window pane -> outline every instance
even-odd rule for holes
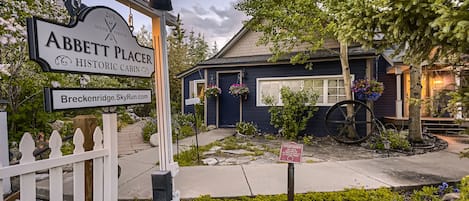
[[[328,103],[336,103],[337,101],[337,96],[328,96]]]
[[[339,85],[340,87],[344,87],[344,80],[340,79],[342,80],[339,80]]]
[[[314,83],[312,79],[307,79],[309,80],[305,80],[304,83],[304,89],[308,90],[313,88],[315,87]]]
[[[197,96],[198,98],[205,88],[205,84],[203,83],[197,83],[197,90],[196,94],[197,92]]]
[[[323,87],[323,80],[316,79],[315,81],[314,79],[314,86],[317,87]]]
[[[339,93],[340,95],[344,95],[345,93],[345,89],[343,88],[339,88]]]
[[[344,96],[339,96],[339,101],[347,100],[346,99],[346,97]]]
[[[329,83],[328,82],[329,87],[337,87],[337,81],[335,80],[330,80],[328,81]]]
[[[318,98],[317,103],[323,103],[323,97],[321,94]]]
[[[337,89],[335,88],[329,88],[328,90],[328,94],[331,95],[336,95],[337,93]]]

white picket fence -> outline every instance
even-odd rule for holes
[[[36,200],[36,183],[35,172],[41,170],[49,170],[49,192],[51,201],[63,201],[63,173],[62,166],[69,164],[73,164],[73,192],[75,201],[85,201],[85,167],[84,165],[86,160],[93,160],[93,201],[117,201],[118,190],[117,183],[118,172],[117,168],[117,117],[115,113],[111,114],[103,114],[103,133],[98,126],[93,134],[94,145],[93,150],[85,152],[83,146],[84,140],[84,136],[81,130],[77,129],[74,134],[73,143],[75,147],[72,155],[63,156],[61,151],[62,141],[59,132],[53,131],[49,140],[49,146],[51,151],[48,159],[36,161],[33,152],[35,149],[35,143],[30,133],[25,133],[20,142],[19,149],[22,155],[19,165],[4,167],[0,167],[0,186],[3,186],[3,178],[18,176],[20,177],[20,197],[21,201],[31,201]],[[0,187],[0,201],[3,201],[3,189]]]

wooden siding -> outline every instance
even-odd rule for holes
[[[221,55],[221,57],[239,57],[243,56],[264,55],[272,54],[269,49],[271,47],[270,45],[264,46],[266,45],[256,46],[258,40],[263,34],[259,32],[248,31],[245,35],[240,38],[224,55]],[[324,48],[338,48],[339,44],[334,40],[330,39],[325,41]],[[301,51],[306,50],[309,46],[309,44],[304,44],[291,51]]]
[[[379,82],[383,82],[384,86],[384,91],[381,97],[375,102],[374,111],[376,117],[381,118],[385,116],[396,116],[395,112],[396,108],[395,101],[397,96],[396,83],[396,75],[392,74],[387,74],[385,69],[391,65],[382,57],[379,57],[378,62],[378,70],[377,74]]]
[[[268,112],[268,107],[257,107],[256,104],[256,79],[266,77],[276,77],[299,76],[310,76],[333,75],[341,75],[341,66],[339,61],[332,61],[330,62],[325,62],[315,63],[312,70],[306,70],[303,65],[280,65],[268,67],[253,67],[245,68],[245,74],[244,83],[248,85],[250,92],[248,99],[243,102],[243,121],[248,122],[254,122],[262,132],[273,133],[278,131],[270,123],[270,115]],[[305,133],[309,134],[313,134],[316,136],[322,136],[326,135],[324,123],[324,118],[326,111],[330,107],[326,106],[324,107],[319,107],[319,109],[314,116],[309,122]],[[355,79],[364,78],[366,65],[365,60],[350,60],[351,72],[355,75]]]
[[[187,99],[190,97],[189,83],[190,81],[204,79],[204,74],[203,70],[199,70],[185,77],[184,78],[184,88],[183,95],[184,99],[182,101],[184,105],[184,113],[193,113],[194,111],[193,106],[186,106],[184,103],[185,99]]]

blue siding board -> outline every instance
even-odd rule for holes
[[[396,106],[395,107],[396,93],[396,76],[393,74],[386,74],[386,70],[390,65],[383,57],[379,57],[378,62],[378,71],[377,73],[379,82],[383,82],[384,86],[384,90],[382,96],[375,102],[374,111],[376,117],[380,119],[385,116],[396,116],[395,112]]]
[[[187,100],[190,96],[189,91],[189,81],[196,80],[204,79],[204,75],[203,70],[199,70],[185,77],[184,78],[184,100],[182,100],[183,104],[186,98]],[[186,106],[184,103],[184,113],[193,113],[194,111],[193,106]]]

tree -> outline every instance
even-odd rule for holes
[[[306,67],[310,68],[312,64],[307,62],[311,55],[324,46],[324,41],[328,39],[337,39],[339,43],[339,51],[328,49],[330,51],[338,54],[340,58],[346,98],[352,100],[351,83],[351,78],[348,57],[348,44],[353,41],[339,28],[341,21],[337,18],[337,14],[332,12],[329,6],[332,4],[326,0],[298,0],[288,1],[266,0],[242,0],[235,7],[253,18],[245,26],[255,31],[264,33],[257,43],[264,45],[270,45],[270,50],[273,55],[270,60],[275,61],[282,56],[288,53],[292,53],[297,47],[308,45],[307,51],[294,52],[296,54],[290,58],[290,63],[307,63]],[[350,104],[347,108],[347,116],[353,119],[353,108]],[[350,138],[357,134],[353,127],[348,126]]]
[[[422,66],[429,65],[436,61],[455,55],[468,52],[469,48],[468,34],[469,22],[469,12],[467,12],[469,2],[465,1],[441,0],[430,0],[422,1],[414,0],[404,1],[382,0],[352,0],[341,2],[334,2],[334,11],[339,13],[338,18],[343,24],[339,27],[343,32],[348,31],[347,36],[367,47],[371,47],[381,50],[392,48],[396,50],[396,55],[402,53],[404,62],[410,64],[411,88],[409,112],[409,140],[413,142],[422,142],[420,114],[421,101],[421,76]],[[375,35],[381,38],[377,44]]]
[[[64,22],[68,20],[65,13],[65,10],[48,0],[25,1],[5,0],[0,3],[0,98],[6,98],[9,102],[8,111],[10,115],[9,119],[10,139],[18,139],[25,130],[45,129],[46,123],[56,115],[60,115],[60,113],[50,115],[45,113],[42,109],[42,88],[50,85],[49,79],[64,79],[65,76],[60,76],[50,73],[42,73],[40,68],[36,63],[29,61],[26,37],[26,18],[33,15],[59,22]]]
[[[353,0],[345,1],[323,0],[302,0],[286,1],[264,0],[245,0],[237,4],[237,8],[254,17],[247,25],[254,30],[264,32],[259,44],[272,44],[273,60],[301,45],[306,44],[311,45],[307,52],[301,52],[292,57],[291,63],[303,63],[307,61],[308,55],[323,46],[323,41],[328,38],[336,38],[340,44],[340,57],[345,83],[350,84],[347,80],[350,75],[348,70],[347,44],[351,42],[358,42],[365,47],[374,48],[381,51],[388,47],[396,49],[396,54],[403,53],[404,62],[411,64],[411,86],[410,125],[410,132],[409,139],[414,142],[422,141],[422,136],[420,128],[420,112],[421,84],[420,80],[422,65],[431,63],[440,58],[457,53],[467,52],[468,1],[438,0],[428,0],[424,1],[414,0],[405,1],[383,0]],[[350,86],[345,86],[347,99],[351,99]],[[454,14],[455,19],[451,19]],[[350,108],[347,112],[350,114]]]

